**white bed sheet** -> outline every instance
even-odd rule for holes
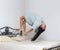
[[[47,48],[54,47],[60,45],[60,41],[36,41],[32,42],[28,40],[21,42],[14,41],[12,42],[0,42],[0,50],[42,50],[43,48]]]

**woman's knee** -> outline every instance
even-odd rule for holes
[[[20,18],[20,24],[24,25],[25,24],[26,24],[25,18],[26,17],[22,16]]]

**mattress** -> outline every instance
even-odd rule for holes
[[[4,42],[0,42],[0,50],[43,50],[43,48],[47,48],[46,49],[53,47],[60,46],[60,41],[48,41],[42,40],[31,42],[30,40],[26,40],[21,42],[16,41]]]

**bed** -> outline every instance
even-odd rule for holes
[[[34,41],[34,42],[31,42],[30,40],[25,40],[25,41],[19,42],[19,41],[10,40],[10,38],[8,38],[9,40],[6,41],[6,40],[5,41],[0,41],[0,50],[60,50],[60,41],[45,41],[45,40]],[[5,36],[4,39],[5,39]],[[2,40],[0,39],[0,40]],[[1,38],[1,37],[0,37]],[[9,40],[10,40],[10,41]]]

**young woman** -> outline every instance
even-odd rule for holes
[[[38,16],[40,15],[32,14],[28,14],[30,15],[21,16],[20,19],[20,34],[22,37],[22,34],[24,34],[24,36],[27,36],[29,32],[33,31],[34,29],[36,33],[34,36],[31,40],[31,41],[35,41],[41,33],[45,31],[46,27],[46,25],[43,20],[42,17]],[[32,26],[26,33],[26,23],[27,23]],[[23,33],[22,32],[22,27],[24,29],[24,33]]]

